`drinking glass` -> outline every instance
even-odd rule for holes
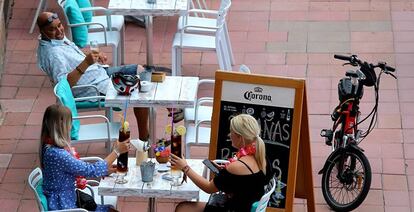
[[[90,40],[90,48],[91,52],[95,53],[99,53],[100,51],[98,42],[96,40],[92,40],[91,42]],[[102,64],[98,62],[96,64],[105,68],[109,67],[110,66],[106,64]]]
[[[175,155],[179,157],[181,157],[182,153],[182,140],[181,135],[180,135],[175,134],[171,136],[171,152]],[[171,168],[171,172],[172,180],[171,185],[174,186],[180,186],[181,184],[179,181],[179,180],[181,176],[182,172],[180,169],[176,169],[172,167]]]
[[[128,182],[125,178],[126,175],[128,171],[128,152],[124,153],[123,153],[118,157],[117,162],[117,172],[118,176],[116,180],[115,179],[115,183],[122,184],[124,184]],[[130,138],[130,131],[128,130],[122,130],[122,127],[119,131],[119,141],[122,142],[123,142],[129,138]]]
[[[172,179],[171,184],[173,186],[178,186],[182,185],[180,181],[181,176],[182,172],[181,170],[177,169],[175,169],[171,168],[171,175]]]
[[[100,49],[99,48],[98,42],[96,40],[92,40],[91,42],[90,40],[90,50],[94,53],[99,53]]]
[[[122,172],[118,170],[117,171],[117,177],[115,181],[116,184],[125,184],[129,181],[126,179],[125,180],[125,176],[127,175],[127,172]]]

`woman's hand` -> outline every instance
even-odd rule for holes
[[[213,161],[211,161],[213,165],[214,165],[219,169],[223,169],[227,166],[221,163],[220,164],[216,163],[213,159]]]
[[[117,169],[117,165],[113,164],[112,165],[108,167],[108,175],[113,174],[111,173],[116,173]]]
[[[182,158],[180,158],[177,156],[171,153],[170,156],[170,162],[172,166],[173,167],[177,169],[182,170],[186,165],[187,167],[187,163],[183,155]]]
[[[128,139],[122,142],[118,142],[120,141],[118,139],[116,143],[115,142],[115,147],[120,154],[128,152],[130,147],[130,138],[128,138]]]

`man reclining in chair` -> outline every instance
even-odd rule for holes
[[[105,68],[97,63],[106,64],[106,58],[103,53],[91,52],[85,55],[76,45],[65,37],[63,26],[56,13],[44,12],[38,16],[37,23],[41,36],[39,40],[38,53],[38,64],[41,70],[45,72],[56,84],[59,80],[66,77],[71,87],[75,85],[93,85],[97,87],[100,93],[106,94],[108,83],[110,83],[110,76],[116,72],[120,72],[131,75],[135,75],[143,70],[143,67],[139,65],[130,65],[115,67],[111,67]],[[143,140],[147,140],[149,135],[149,126],[148,122],[149,108],[134,108],[134,113],[137,119],[139,134],[139,139]],[[78,89],[74,90],[74,97],[81,97],[95,95],[95,91],[88,89]]]

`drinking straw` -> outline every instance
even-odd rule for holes
[[[174,108],[172,108],[171,111],[171,118],[172,116],[171,123],[171,138],[173,136],[174,126]]]
[[[123,122],[127,121],[126,120],[127,113],[128,103],[128,99],[126,99],[125,103],[125,107],[123,117],[124,118]]]

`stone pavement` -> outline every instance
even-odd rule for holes
[[[316,173],[321,167],[330,150],[319,136],[320,129],[331,126],[330,114],[334,106],[338,103],[336,87],[338,80],[348,68],[342,67],[340,62],[333,59],[333,53],[348,53],[357,54],[363,59],[374,62],[382,60],[397,68],[398,81],[386,76],[381,82],[379,113],[378,122],[375,130],[362,144],[370,161],[373,173],[372,188],[367,198],[357,211],[396,211],[400,212],[413,211],[414,205],[414,92],[414,70],[414,3],[408,0],[233,0],[228,22],[232,44],[237,64],[233,69],[238,69],[238,64],[247,64],[254,73],[305,78],[307,85],[312,148],[312,158],[317,211],[330,211],[321,195],[320,178]],[[44,109],[55,101],[49,79],[36,67],[36,53],[38,30],[33,34],[28,33],[38,0],[15,0],[12,20],[9,24],[5,70],[0,81],[0,103],[4,113],[4,119],[0,128],[0,211],[35,211],[34,197],[27,184],[28,173],[38,165],[38,147],[41,121]],[[154,27],[154,59],[156,64],[169,67],[171,63],[171,45],[173,34],[176,30],[177,17],[156,17]],[[215,54],[205,52],[189,51],[184,54],[183,74],[211,78],[218,67]],[[126,63],[145,63],[145,33],[142,28],[128,24],[126,30]],[[146,211],[146,200],[137,198],[120,198],[119,207],[120,211]],[[104,156],[103,144],[78,145],[81,155],[95,155]],[[367,115],[374,101],[372,89],[367,89],[360,110]],[[173,211],[175,201],[163,200],[157,204],[158,211]],[[158,135],[162,136],[162,129],[167,120],[165,111],[160,111],[158,126]],[[206,149],[192,149],[193,156],[206,157]],[[298,200],[295,206],[295,211],[306,211],[302,201]],[[201,95],[211,95],[212,87],[202,87]],[[207,1],[211,8],[217,8],[219,0]],[[94,0],[98,5],[107,5],[107,0]],[[51,10],[57,11],[56,6],[51,4]],[[132,136],[137,137],[136,129]],[[133,117],[131,110],[128,117]],[[110,49],[103,48],[109,53]]]

